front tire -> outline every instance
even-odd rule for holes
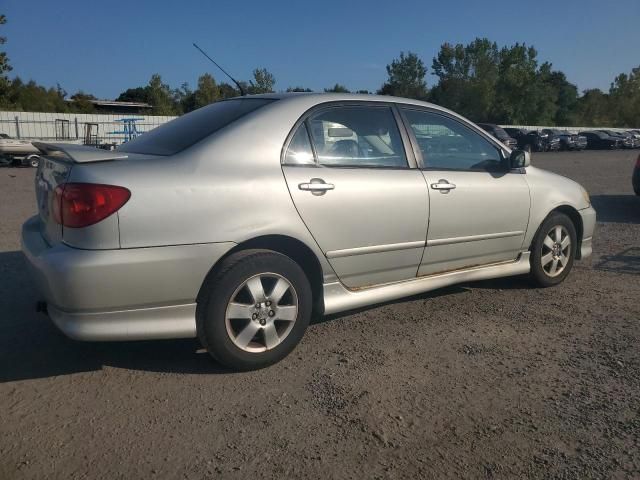
[[[574,224],[568,216],[559,212],[554,212],[543,222],[537,233],[532,245],[530,260],[531,267],[530,276],[533,283],[540,287],[550,287],[561,283],[568,275],[573,265],[577,246],[577,237]]]
[[[214,359],[232,369],[245,371],[262,368],[277,362],[289,354],[300,341],[309,323],[312,309],[312,293],[308,279],[299,265],[287,256],[270,250],[245,250],[233,254],[224,260],[212,277],[205,283],[197,311],[197,330],[200,341]]]

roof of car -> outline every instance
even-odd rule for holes
[[[288,92],[284,93],[276,93],[248,95],[243,98],[268,98],[293,102],[298,101],[321,103],[336,101],[359,101],[382,102],[391,102],[405,104],[424,106],[444,111],[450,111],[445,108],[428,102],[400,97],[371,94],[331,93],[305,92]]]

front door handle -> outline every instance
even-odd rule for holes
[[[318,178],[312,178],[309,183],[300,183],[298,186],[299,189],[303,191],[310,191],[314,195],[324,195],[327,191],[332,190],[336,187],[333,184],[327,183],[322,179]]]
[[[439,190],[443,193],[449,193],[449,191],[456,188],[456,185],[454,184],[449,183],[449,181],[445,179],[441,179],[436,183],[432,183],[431,186],[432,189]]]

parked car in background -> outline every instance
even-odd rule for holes
[[[587,148],[592,149],[614,149],[621,148],[622,144],[622,140],[616,137],[612,137],[607,134],[600,131],[585,131],[580,134],[587,138]]]
[[[552,135],[559,139],[560,145],[560,150],[580,150],[586,148],[586,139],[580,139],[579,135],[564,130],[547,128],[542,130],[542,132],[547,134]]]
[[[639,155],[636,160],[636,161],[632,176],[632,183],[634,191],[636,195],[640,196],[640,155]]]
[[[503,128],[499,126],[494,124],[484,123],[478,123],[477,125],[497,139],[509,148],[514,150],[518,145],[518,141],[510,136]]]
[[[564,281],[576,260],[590,255],[596,215],[586,190],[572,180],[531,166],[529,152],[511,150],[465,118],[429,103],[386,96],[342,94],[269,94],[223,100],[188,113],[110,151],[77,145],[37,143],[44,156],[35,178],[38,213],[22,226],[22,249],[54,323],[70,337],[83,340],[119,340],[197,337],[216,360],[240,371],[263,367],[284,358],[300,341],[311,318],[398,299],[461,282],[528,273],[535,286],[551,287]]]
[[[529,131],[524,129],[509,127],[504,129],[508,135],[517,140],[519,148],[529,151],[543,152],[546,151],[555,151],[560,149],[560,140],[554,135],[547,134],[539,131],[533,130]]]
[[[622,142],[622,148],[633,149],[631,148],[636,148],[640,145],[637,141],[635,137],[629,133],[625,132],[621,132],[610,130],[604,129],[598,130],[614,138],[619,138]]]

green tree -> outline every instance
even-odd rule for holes
[[[250,82],[250,86],[248,92],[252,94],[269,93],[273,93],[274,91],[275,79],[274,75],[269,72],[266,68],[256,68],[253,72],[254,80]]]
[[[288,87],[286,90],[286,92],[290,93],[291,92],[314,92],[311,89],[299,86],[295,86],[297,87]]]
[[[93,104],[90,100],[96,100],[96,97],[90,94],[88,94],[80,90],[70,97],[73,102],[71,105],[71,110],[78,113],[91,113],[95,112],[95,108]]]
[[[173,115],[177,112],[174,103],[173,93],[169,85],[163,83],[160,74],[153,74],[147,87],[148,101],[153,107],[153,113],[156,115]]]
[[[612,115],[610,120],[617,126],[632,127],[638,127],[640,124],[640,67],[635,67],[629,74],[623,73],[617,76],[611,85],[609,93],[609,97]]]
[[[9,107],[8,93],[10,83],[6,74],[8,72],[12,70],[6,52],[4,50],[0,50],[0,106]],[[0,14],[0,26],[6,24],[6,16]],[[0,47],[6,43],[6,37],[0,35]]]
[[[205,73],[198,78],[198,86],[195,92],[195,108],[199,108],[205,106],[218,100],[220,95],[219,89],[213,76],[209,73]]]
[[[559,71],[552,71],[543,79],[550,87],[553,91],[553,95],[555,99],[556,109],[554,124],[559,126],[570,125],[575,125],[577,120],[576,115],[576,110],[578,99],[578,91],[577,86],[569,82],[563,72]]]
[[[590,89],[584,91],[582,96],[578,99],[576,107],[576,114],[577,122],[582,126],[614,126],[611,117],[611,101],[610,96],[599,89]]]
[[[409,52],[405,55],[402,51],[399,58],[394,60],[386,67],[388,79],[378,92],[380,94],[398,96],[422,100],[427,98],[426,69],[423,62],[415,53]]]
[[[351,93],[345,86],[338,83],[336,83],[333,87],[324,89],[324,92],[329,93]]]
[[[477,121],[491,121],[493,107],[496,96],[496,87],[499,76],[500,54],[497,44],[485,38],[478,38],[467,45],[446,43],[442,45],[439,52],[432,62],[432,70],[439,79],[438,83],[431,91],[430,98],[433,102],[451,109]]]
[[[130,88],[121,93],[115,100],[125,102],[131,102],[150,103],[148,87],[136,87],[134,88]]]

